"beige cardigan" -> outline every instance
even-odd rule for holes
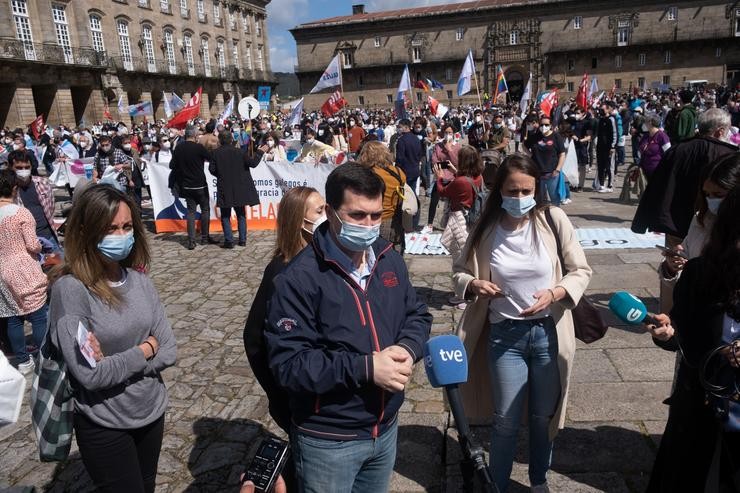
[[[557,409],[550,423],[549,434],[552,440],[564,426],[570,374],[576,347],[572,316],[569,310],[577,304],[587,287],[592,273],[571,222],[560,208],[554,207],[549,210],[560,237],[568,275],[563,277],[554,236],[546,221],[544,210],[535,213],[535,223],[538,241],[544,245],[552,261],[554,276],[552,286],[562,286],[568,294],[565,298],[551,306],[551,314],[556,324],[558,340],[558,363],[561,386],[560,398]],[[488,320],[488,299],[476,297],[468,304],[456,332],[464,342],[469,361],[469,378],[467,383],[460,387],[466,412],[472,424],[491,420],[493,413],[487,351],[490,324]],[[490,280],[490,258],[495,226],[485,232],[479,245],[468,259],[471,235],[462,255],[453,267],[454,273],[455,295],[465,297],[469,283],[475,279]]]

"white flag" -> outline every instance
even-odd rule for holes
[[[327,88],[339,86],[342,84],[342,78],[340,62],[340,56],[338,53],[332,60],[313,89],[309,92],[312,94]]]
[[[473,59],[472,50],[469,50],[469,53],[466,59],[458,81],[457,88],[458,97],[470,92],[472,83],[472,79],[475,75],[475,64]]]
[[[172,109],[171,108],[170,104],[169,99],[163,91],[163,93],[164,111],[167,119],[170,119],[173,115],[174,114]]]
[[[288,119],[288,124],[290,129],[296,125],[300,125],[304,104],[304,98],[301,98],[294,106]]]
[[[520,106],[521,114],[523,117],[528,108],[529,102],[531,98],[532,74],[530,72],[528,81],[523,94],[520,101]]]
[[[128,114],[128,108],[124,105],[122,95],[122,93],[119,97],[118,104],[118,108],[119,116],[123,114]]]
[[[403,72],[399,86],[397,92],[397,100],[401,100],[403,97],[403,93],[412,89],[410,78],[409,74],[408,65],[406,65]]]
[[[232,115],[234,108],[235,100],[235,96],[232,95],[227,105],[224,110],[224,111],[218,119],[219,122],[222,122],[226,120]]]

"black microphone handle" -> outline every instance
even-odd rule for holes
[[[657,319],[656,320],[656,315],[649,312],[648,311],[642,323],[646,325],[655,325],[656,327],[660,327],[661,325]]]
[[[465,415],[459,388],[457,384],[445,386],[445,387],[451,411],[460,437],[463,438],[468,439],[470,432],[469,424]]]

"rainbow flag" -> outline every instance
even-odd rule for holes
[[[506,82],[503,70],[501,65],[498,65],[497,70],[497,81],[495,89],[494,97],[493,101],[495,102],[498,101],[499,96],[508,92],[508,86]]]

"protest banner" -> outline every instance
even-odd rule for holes
[[[89,172],[91,178],[92,172],[92,166],[94,166],[95,157],[59,160],[54,162],[54,170],[48,178],[54,186],[63,187],[68,184],[73,188],[77,185],[78,181],[85,176],[85,165],[88,165]]]
[[[260,199],[260,205],[246,208],[248,230],[275,230],[278,205],[286,191],[297,186],[307,186],[315,188],[323,195],[328,174],[336,167],[331,163],[322,163],[317,166],[312,163],[291,163],[287,161],[262,162],[250,171]],[[164,163],[149,163],[149,177],[156,233],[187,231],[186,215],[187,211],[184,199],[175,199],[168,186],[169,166]],[[221,231],[220,212],[216,206],[217,197],[216,188],[217,179],[208,172],[208,163],[204,164],[210,197],[211,231]],[[232,227],[235,227],[235,215],[232,214]],[[197,212],[196,220],[201,216]]]

